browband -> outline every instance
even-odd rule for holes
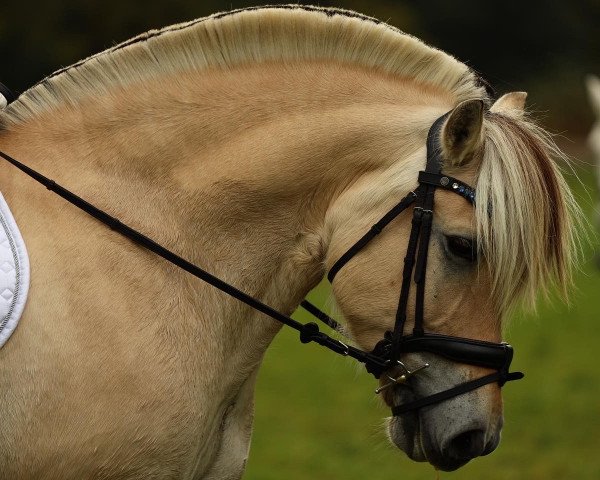
[[[420,184],[425,184],[449,190],[462,196],[472,204],[475,204],[475,189],[474,189],[465,183],[453,177],[439,173],[433,173],[426,171],[420,171],[419,173],[418,180]]]

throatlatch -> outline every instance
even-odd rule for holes
[[[50,179],[1,151],[0,156],[26,174],[80,209],[139,245],[229,295],[272,318],[299,331],[301,343],[315,342],[338,354],[351,357],[365,364],[366,370],[377,378],[400,367],[403,372],[397,377],[386,376],[391,382],[376,390],[378,392],[393,385],[405,382],[428,364],[409,372],[400,359],[401,354],[425,351],[439,355],[454,361],[493,369],[497,372],[432,395],[392,408],[393,415],[398,415],[454,397],[492,382],[496,382],[501,386],[507,381],[523,378],[523,374],[519,372],[508,373],[513,354],[512,347],[505,343],[494,343],[424,332],[424,292],[427,257],[433,215],[434,195],[436,188],[443,188],[463,196],[470,204],[475,204],[475,190],[461,181],[441,173],[442,160],[438,146],[438,136],[447,114],[436,120],[428,133],[426,170],[420,172],[418,179],[419,185],[388,212],[332,266],[327,276],[331,283],[339,270],[401,213],[414,204],[412,224],[407,251],[404,262],[403,278],[398,308],[393,331],[389,331],[372,352],[366,352],[320,332],[316,323],[303,324],[298,322],[200,268],[81,198]],[[412,334],[404,335],[408,298],[414,270],[416,294],[415,323]],[[332,328],[338,330],[339,324],[305,299],[300,306]]]

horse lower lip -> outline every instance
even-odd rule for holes
[[[491,442],[491,443],[487,445],[485,449],[481,454],[481,456],[485,456],[490,454],[496,449],[497,443]]]
[[[393,422],[396,422],[395,428],[391,432],[391,438],[398,448],[405,452],[410,459],[417,462],[427,462],[439,470],[447,472],[455,471],[470,461],[470,458],[454,458],[444,455],[429,444],[424,437],[420,417],[417,412],[409,412],[401,417],[393,417]],[[400,437],[396,439],[394,433],[403,431],[404,440]],[[410,437],[410,441],[405,440]]]
[[[471,460],[469,459],[447,459],[440,461],[434,461],[430,459],[430,463],[437,469],[447,472],[452,472],[463,466]]]

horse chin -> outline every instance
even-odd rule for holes
[[[427,462],[428,458],[426,456],[421,437],[421,430],[418,413],[406,415],[402,417],[391,417],[388,424],[388,434],[391,442],[407,455],[412,460],[418,462]]]
[[[402,416],[393,416],[388,421],[387,429],[390,441],[401,450],[412,460],[416,462],[428,462],[437,470],[449,472],[457,470],[471,460],[471,456],[457,455],[446,447],[437,446],[434,440],[434,431],[431,417],[418,411],[405,412]],[[492,452],[498,444],[499,435],[495,435],[495,440],[491,441],[482,452],[472,456],[486,455]],[[411,392],[402,391],[402,395],[396,394],[395,399],[403,398],[405,402],[412,398]]]
[[[468,462],[468,460],[451,460],[439,458],[432,450],[427,455],[426,440],[424,440],[418,414],[409,414],[402,417],[393,417],[389,420],[388,429],[389,439],[414,462],[428,462],[437,470],[449,472],[456,470]]]

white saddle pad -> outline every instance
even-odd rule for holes
[[[15,329],[23,312],[27,298],[29,283],[29,261],[25,245],[14,219],[2,194],[0,192],[0,348],[6,342]]]

